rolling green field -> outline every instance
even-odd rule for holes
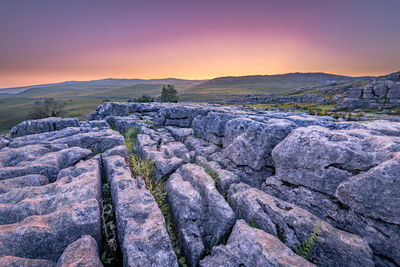
[[[11,127],[21,122],[30,118],[30,113],[34,106],[34,102],[38,99],[28,98],[17,98],[4,98],[0,99],[0,133],[4,133],[8,132]],[[94,112],[98,105],[102,103],[102,98],[87,98],[81,97],[83,98],[56,99],[59,100],[66,101],[65,110],[62,117],[78,117],[82,115],[87,114]],[[118,101],[116,99],[113,100]]]
[[[45,98],[53,98],[57,100],[66,102],[64,117],[77,117],[94,112],[97,106],[101,104],[104,99],[115,101],[125,102],[130,99],[138,98],[144,94],[153,97],[160,96],[162,85],[173,84],[180,94],[180,101],[206,102],[223,99],[227,100],[239,95],[267,93],[278,94],[285,94],[293,90],[307,86],[321,85],[332,80],[344,82],[359,80],[363,77],[350,77],[321,73],[291,73],[278,75],[259,75],[235,77],[222,77],[209,80],[187,80],[170,78],[149,80],[137,79],[108,79],[79,82],[75,81],[27,87],[0,89],[0,133],[7,132],[13,126],[24,120],[30,119],[30,113],[34,107],[35,101]]]

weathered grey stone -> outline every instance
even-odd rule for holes
[[[8,146],[9,142],[9,140],[5,138],[1,137],[0,138],[0,150],[3,149],[3,148]]]
[[[57,131],[69,127],[78,127],[79,123],[78,119],[74,118],[68,118],[64,119],[60,118],[51,117],[43,119],[35,120],[30,120],[22,122],[11,129],[11,137],[18,137],[27,135],[34,134],[42,133],[52,131]]]
[[[353,211],[345,206],[332,196],[324,194],[318,191],[299,185],[294,185],[280,179],[276,176],[268,177],[263,187],[263,191],[274,196],[295,204],[300,207],[309,211],[320,218],[325,220],[335,227],[345,230],[358,235],[367,240],[374,253],[374,260],[378,265],[378,262],[387,262],[382,266],[390,266],[395,265],[396,260],[399,265],[398,259],[400,259],[400,234],[400,226],[363,217]]]
[[[95,112],[89,115],[89,121],[96,120],[101,120],[108,116],[125,116],[129,115],[129,113],[133,111],[133,105],[129,103],[122,103],[106,102],[99,106],[98,106]]]
[[[45,259],[53,261],[57,261],[63,251],[69,244],[83,235],[92,235],[99,243],[101,239],[101,226],[100,211],[97,199],[90,199],[80,203],[75,203],[51,213],[45,215],[31,216],[17,223],[0,226],[0,256],[13,256],[25,258],[40,259]]]
[[[92,152],[89,150],[76,147],[65,149],[59,151],[47,153],[40,157],[32,161],[22,161],[18,162],[15,166],[0,168],[0,180],[5,179],[32,174],[40,174],[46,176],[50,182],[53,182],[57,176],[57,174],[60,170],[70,166],[74,164],[80,160],[88,156]],[[30,159],[28,154],[28,157],[24,157],[20,155],[16,158],[23,159]],[[15,164],[15,161],[12,160],[7,162],[10,163]]]
[[[51,261],[47,260],[40,259],[36,259],[22,258],[10,256],[2,256],[4,257],[0,257],[0,267],[54,267],[55,263]]]
[[[218,191],[222,193],[226,193],[228,190],[231,184],[238,183],[240,182],[240,178],[238,176],[231,172],[226,170],[224,170],[220,169],[222,170],[217,170],[218,176],[218,180],[219,180],[217,184]]]
[[[72,243],[65,249],[57,263],[57,267],[101,267],[103,266],[99,258],[98,249],[98,245],[95,239],[89,235],[85,235]]]
[[[141,157],[141,158],[149,160],[155,165],[154,174],[154,178],[159,181],[159,180],[163,180],[169,175],[181,166],[185,161],[190,162],[192,157],[187,148],[182,143],[176,142],[170,142],[166,144],[162,143],[161,138],[159,142],[152,140],[149,135],[139,134],[138,133],[136,145],[136,149]]]
[[[163,180],[169,175],[176,170],[182,165],[185,164],[183,160],[179,158],[174,156],[175,157],[168,158],[163,155],[162,152],[158,152],[157,151],[153,152],[149,152],[148,159],[155,165],[155,169],[154,176],[155,180],[159,181]]]
[[[196,266],[205,252],[205,247],[203,243],[203,236],[201,226],[201,222],[203,215],[202,199],[200,195],[189,182],[183,180],[182,176],[174,172],[171,176],[165,188],[165,192],[167,192],[167,198],[171,208],[176,228],[179,234],[181,247],[186,259],[186,263],[190,266]]]
[[[227,235],[235,220],[235,216],[228,204],[215,188],[215,183],[209,175],[205,172],[203,168],[193,164],[187,164],[180,167],[169,179],[165,187],[168,203],[170,204],[173,220],[177,228],[179,240],[188,264],[191,266],[196,266],[203,255],[205,248],[209,248],[213,246],[215,241],[223,238]],[[213,203],[211,205],[206,203]]]
[[[129,158],[130,154],[129,155],[129,151],[126,146],[117,146],[112,148],[108,150],[107,150],[103,153],[103,157],[113,156],[116,155],[121,156],[125,158]]]
[[[45,144],[43,143],[49,144],[50,141],[65,137],[71,136],[77,134],[81,132],[81,129],[77,127],[69,127],[64,129],[57,131],[34,134],[23,136],[11,139],[9,143],[9,147],[12,148],[16,148],[28,145],[35,144]]]
[[[168,127],[165,127],[172,135],[175,139],[175,140],[180,142],[184,142],[187,137],[195,135],[194,134],[194,132],[192,128],[181,128],[170,126],[166,126]]]
[[[158,142],[153,140],[152,140],[150,136],[146,134],[138,134],[137,136],[136,143],[136,147],[138,154],[144,159],[149,157],[150,152],[157,150],[157,148]]]
[[[50,150],[44,146],[40,145],[30,145],[19,148],[11,149],[5,149],[1,151],[0,152],[0,167],[16,166],[18,163],[23,162],[32,161],[44,155],[45,154],[50,152]]]
[[[106,119],[107,123],[120,132],[124,132],[127,131],[132,128],[148,127],[152,126],[151,125],[144,123],[146,122],[150,123],[150,121],[148,121],[140,120],[139,117],[135,116],[136,115],[132,115],[130,116],[110,116],[106,117]]]
[[[188,149],[187,149],[185,145],[179,142],[168,142],[170,143],[160,145],[160,151],[168,158],[177,157],[182,159],[183,161],[188,162],[192,161],[192,159]]]
[[[1,180],[0,181],[0,194],[3,194],[8,192],[16,188],[30,187],[35,186],[40,186],[45,185],[49,183],[48,178],[42,175],[26,175],[28,176],[23,176],[9,179]]]
[[[290,133],[295,128],[295,124],[282,120],[271,120],[265,123],[255,121],[243,118],[240,118],[231,120],[227,123],[225,137],[223,140],[225,149],[223,154],[237,165],[242,166],[248,166],[256,170],[259,170],[266,166],[273,166],[271,155],[272,149]]]
[[[356,212],[362,214],[363,216],[372,218],[395,224],[400,225],[400,171],[400,155],[379,165],[371,169],[367,172],[354,176],[339,185],[336,192],[336,197],[344,204]]]
[[[199,116],[193,119],[192,127],[196,135],[208,141],[218,145],[222,145],[222,139],[225,134],[225,127],[228,121],[236,117],[232,114],[230,114],[213,112],[209,112],[206,116]]]
[[[373,90],[374,94],[378,96],[379,97],[386,97],[389,90],[389,89],[386,85],[382,84],[380,84],[375,86],[374,85]]]
[[[60,179],[53,183],[38,187],[28,187],[15,189],[7,193],[0,195],[0,224],[9,224],[18,222],[29,216],[49,214],[70,205],[92,199],[92,198],[100,200],[101,196],[101,184],[100,169],[97,161],[94,159],[87,161],[82,161],[75,166],[63,171],[64,179]],[[82,173],[76,173],[77,170]],[[80,174],[76,176],[73,174]]]
[[[76,134],[75,135],[62,138],[53,141],[53,143],[60,144],[66,144],[70,147],[79,146],[79,147],[92,150],[95,153],[101,153],[113,147],[118,146],[124,145],[124,139],[118,132],[111,130],[106,130],[99,132],[92,132]]]
[[[188,137],[184,142],[184,143],[189,150],[193,151],[198,155],[207,157],[207,156],[212,154],[215,153],[220,150],[220,148],[214,144],[210,142],[208,142],[200,138],[192,137]]]
[[[47,165],[45,164],[36,163],[34,164],[30,164],[26,166],[22,167],[8,167],[0,168],[0,179],[3,180],[16,177],[29,175],[32,174],[38,174],[42,175],[46,177],[50,180],[53,181],[59,171],[56,166]]]
[[[200,166],[207,170],[207,169],[216,170],[220,170],[221,168],[221,167],[217,162],[213,161],[209,161],[204,157],[200,156],[196,156],[195,159],[195,163]]]
[[[82,132],[86,132],[97,131],[105,130],[109,129],[109,124],[104,120],[91,120],[93,121],[81,122],[80,124],[80,128]]]
[[[114,156],[104,157],[103,155],[102,159],[107,180],[110,185],[111,194],[116,216],[118,236],[123,256],[124,266],[178,266],[176,256],[173,251],[171,243],[165,227],[165,222],[162,213],[150,192],[145,187],[143,180],[139,177],[133,178],[125,159],[119,156]]]
[[[352,176],[360,172],[368,170],[386,159],[390,158],[394,151],[386,151],[389,146],[396,147],[394,143],[399,141],[397,137],[386,137],[373,135],[369,132],[361,129],[345,130],[337,130],[333,131],[319,126],[314,126],[305,128],[299,128],[293,131],[286,139],[276,146],[272,153],[274,161],[277,175],[284,180],[293,184],[306,186],[330,195],[334,194],[338,185]],[[400,148],[397,144],[397,150]]]
[[[272,235],[268,234],[261,230],[251,227],[242,220],[238,220],[235,225],[226,245],[221,245],[214,247],[211,255],[204,258],[200,263],[200,267],[205,267],[224,266],[228,267],[247,266],[316,266],[303,258],[297,255],[288,247]]]
[[[232,206],[238,214],[244,218],[248,223],[256,223],[260,228],[268,233],[278,237],[290,247],[295,247],[311,235],[317,224],[320,225],[319,235],[316,244],[311,252],[310,259],[318,265],[325,266],[374,266],[372,258],[373,254],[371,249],[368,245],[367,241],[356,235],[339,230],[305,210],[298,207],[287,202],[280,200],[246,184],[241,183],[232,185],[229,191],[229,195]]]

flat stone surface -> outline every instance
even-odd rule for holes
[[[204,254],[206,248],[211,248],[217,240],[223,239],[228,233],[235,221],[235,215],[225,200],[216,189],[214,180],[205,172],[203,168],[193,164],[185,164],[178,169],[170,178],[165,187],[168,202],[171,207],[172,217],[178,232],[178,237],[181,243],[181,247],[190,266],[196,266]]]
[[[98,245],[96,241],[93,237],[87,235],[80,238],[69,245],[64,251],[57,263],[56,267],[101,267],[103,266],[99,258]]]
[[[146,188],[144,183],[140,177],[133,178],[128,165],[123,157],[119,156],[103,156],[102,159],[107,180],[110,185],[111,193],[116,216],[118,235],[123,257],[124,266],[178,266],[176,256],[173,250],[166,228],[163,216],[154,198]]]
[[[290,248],[273,236],[261,230],[250,227],[244,220],[238,220],[235,225],[226,245],[221,245],[214,247],[211,255],[204,258],[200,263],[201,267],[225,266],[229,267],[244,266],[316,266],[294,253]]]
[[[244,218],[249,223],[254,223],[261,229],[274,236],[281,239],[288,247],[295,247],[309,237],[313,232],[318,223],[320,226],[319,235],[316,243],[310,255],[310,259],[319,266],[333,266],[337,265],[362,266],[374,266],[372,250],[368,245],[367,241],[356,235],[336,229],[324,221],[313,215],[309,212],[287,202],[280,200],[246,184],[241,183],[232,185],[229,191],[229,196],[232,206],[240,218]]]

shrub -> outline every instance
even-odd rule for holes
[[[61,101],[57,101],[52,98],[46,98],[43,100],[35,101],[34,106],[30,114],[30,115],[33,119],[37,119],[49,117],[57,117],[61,116],[64,111],[65,104],[66,103]]]
[[[136,99],[135,102],[142,103],[150,102],[154,102],[154,98],[151,97],[146,95],[142,95],[141,97]]]
[[[173,85],[169,85],[165,86],[165,84],[162,89],[161,98],[161,102],[178,102],[179,99],[178,92],[174,87]]]

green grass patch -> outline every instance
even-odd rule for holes
[[[155,181],[152,176],[154,168],[154,164],[150,161],[141,159],[139,156],[132,153],[130,159],[130,164],[133,176],[135,177],[140,176],[145,183],[146,187],[154,197],[164,217],[166,224],[166,229],[170,238],[175,254],[177,255],[179,266],[183,267],[187,267],[183,253],[179,247],[178,242],[177,236],[174,230],[170,208],[166,200],[166,194],[164,191],[164,183]]]
[[[313,232],[310,237],[309,237],[294,248],[293,249],[295,253],[304,258],[308,260],[310,260],[310,256],[313,248],[315,245],[320,234],[321,228],[321,222],[318,222],[315,226]]]
[[[127,147],[131,154],[133,154],[133,149],[136,145],[137,135],[138,135],[140,130],[137,128],[131,128],[126,132],[122,133],[122,134],[124,138],[126,147]]]

